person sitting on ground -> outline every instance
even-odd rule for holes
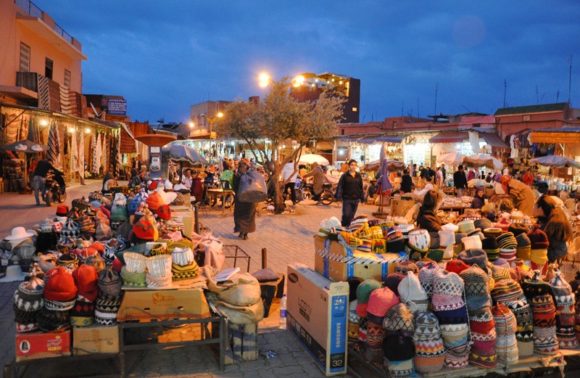
[[[553,196],[543,195],[537,202],[533,212],[538,218],[541,228],[546,234],[549,240],[548,253],[548,261],[551,263],[561,261],[567,254],[567,243],[572,237],[573,233],[572,228],[562,208]]]
[[[442,199],[440,193],[434,190],[429,190],[424,196],[422,205],[420,208],[419,213],[417,219],[417,223],[420,228],[425,229],[430,232],[438,232],[441,228],[442,224],[440,219],[436,214],[437,209],[439,206]]]
[[[476,209],[481,209],[485,203],[484,190],[485,189],[481,186],[477,186],[479,187],[476,187],[476,192],[474,196],[471,204],[471,208]]]

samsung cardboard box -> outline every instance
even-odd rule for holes
[[[58,332],[46,332],[24,333],[16,333],[16,340],[15,351],[16,353],[16,361],[47,358],[51,357],[70,356],[71,354],[71,335],[70,331],[62,331]]]
[[[119,330],[118,326],[96,326],[92,327],[73,327],[73,355],[104,354],[119,352]]]
[[[347,339],[349,286],[347,282],[333,282],[305,266],[300,264],[288,265],[287,302],[287,327],[296,334],[315,358],[318,365],[327,376],[345,374],[347,370]]]

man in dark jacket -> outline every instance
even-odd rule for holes
[[[48,160],[43,159],[38,162],[34,171],[32,175],[32,179],[31,186],[33,190],[36,203],[37,206],[40,206],[40,194],[46,202],[47,206],[50,206],[50,200],[46,194],[46,178],[49,170],[53,170],[56,174],[64,175],[60,171],[55,168]]]
[[[456,189],[458,197],[463,195],[463,191],[467,188],[467,178],[464,170],[462,165],[459,165],[458,170],[453,175],[454,185]]]
[[[401,184],[401,192],[405,193],[409,193],[412,192],[412,188],[413,184],[412,178],[409,173],[409,169],[405,169],[403,173]]]
[[[348,227],[355,215],[360,201],[363,200],[364,195],[363,192],[363,183],[362,176],[357,171],[357,164],[356,160],[352,159],[348,163],[348,171],[341,176],[338,183],[336,195],[337,199],[342,200],[342,219],[341,223],[343,227]]]

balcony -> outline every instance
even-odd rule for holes
[[[30,0],[14,0],[17,7],[17,20],[21,25],[35,33],[49,42],[62,52],[75,59],[82,60],[88,59],[82,52],[82,47],[80,42],[69,34],[46,13]]]

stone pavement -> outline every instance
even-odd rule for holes
[[[304,349],[296,337],[289,332],[277,329],[278,319],[278,306],[274,305],[268,319],[261,325],[258,343],[261,356],[259,360],[228,366],[224,372],[220,372],[215,354],[208,347],[191,347],[166,350],[161,353],[155,351],[128,353],[127,362],[131,376],[180,377],[262,377],[269,376],[322,377],[323,375],[308,352]],[[240,240],[233,232],[233,218],[231,213],[214,210],[201,210],[200,217],[201,224],[228,245],[237,245],[251,256],[251,272],[261,268],[261,250],[266,247],[268,254],[268,267],[277,272],[286,272],[287,264],[299,262],[312,267],[314,263],[313,236],[321,220],[331,216],[340,217],[340,205],[317,206],[312,202],[297,204],[294,214],[272,215],[263,210],[257,218],[257,231],[249,235],[249,240]],[[54,208],[36,207],[32,195],[23,195],[4,193],[0,195],[0,209],[4,222],[0,222],[0,236],[7,235],[13,227],[22,225],[29,228],[54,212]],[[14,355],[14,330],[11,298],[16,284],[0,284],[0,331],[3,336],[0,343],[0,367],[12,360]],[[85,376],[97,374],[107,374],[115,368],[108,360],[96,363],[83,363],[82,370],[71,369],[70,364],[58,364],[49,361],[36,364],[26,372],[24,376]],[[99,188],[100,182],[93,181],[84,186],[74,186],[67,191],[68,202]],[[369,214],[376,208],[362,205],[358,214]],[[276,351],[277,357],[267,359],[263,354],[268,351]],[[238,265],[245,269],[245,265]]]

